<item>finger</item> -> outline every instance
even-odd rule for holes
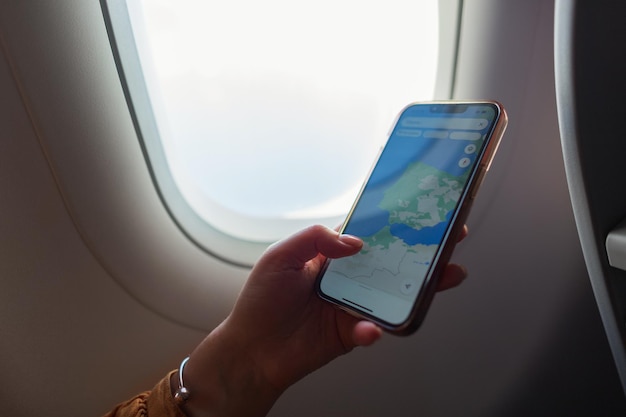
[[[374,343],[382,337],[383,332],[381,328],[375,324],[366,320],[359,319],[345,312],[335,309],[336,315],[337,332],[343,346],[343,353],[347,353],[357,346],[368,346]]]
[[[266,262],[274,262],[285,263],[283,267],[300,269],[310,260],[321,254],[330,258],[337,258],[351,255],[357,252],[361,249],[363,244],[361,240],[353,236],[347,235],[341,235],[334,231],[324,226],[316,225],[307,228],[277,243],[270,247],[262,259]]]
[[[369,346],[379,340],[382,336],[382,329],[373,323],[366,321],[359,321],[354,327],[352,333],[352,339],[355,346]]]
[[[437,291],[441,291],[453,288],[459,285],[464,281],[468,274],[466,269],[464,266],[456,264],[448,264],[444,270],[443,274],[441,276],[437,285]]]
[[[462,229],[462,230],[459,235],[457,242],[459,242],[466,238],[469,233],[468,226],[465,224]]]

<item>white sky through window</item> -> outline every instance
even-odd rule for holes
[[[139,53],[171,173],[183,196],[196,212],[218,230],[244,240],[273,241],[308,224],[320,222],[334,227],[339,224],[349,209],[397,113],[409,102],[433,98],[438,52],[438,13],[436,0],[341,1],[285,1],[129,0],[129,9]]]

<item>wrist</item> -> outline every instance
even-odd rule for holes
[[[244,339],[229,331],[224,323],[216,329],[194,350],[184,369],[184,383],[189,392],[189,397],[180,407],[190,417],[242,417],[263,416],[270,410],[282,391],[269,384],[249,353],[250,346],[245,346]],[[178,374],[174,374],[176,378],[172,378],[174,393],[179,387]]]

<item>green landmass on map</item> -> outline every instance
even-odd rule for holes
[[[384,196],[378,207],[389,213],[388,225],[376,233],[363,239],[365,244],[363,251],[367,252],[369,248],[388,249],[390,245],[399,239],[391,234],[390,226],[397,223],[406,225],[416,230],[426,227],[431,227],[445,220],[447,215],[455,206],[460,197],[465,176],[459,177],[451,175],[421,162],[416,162],[409,165],[400,178],[390,187],[385,191]]]

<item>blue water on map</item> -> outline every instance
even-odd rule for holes
[[[445,221],[441,222],[436,225],[431,227],[427,227],[417,230],[406,225],[397,223],[390,226],[390,231],[392,235],[402,240],[409,245],[423,244],[424,245],[432,245],[439,244],[443,235],[445,232],[450,220],[450,212]]]

